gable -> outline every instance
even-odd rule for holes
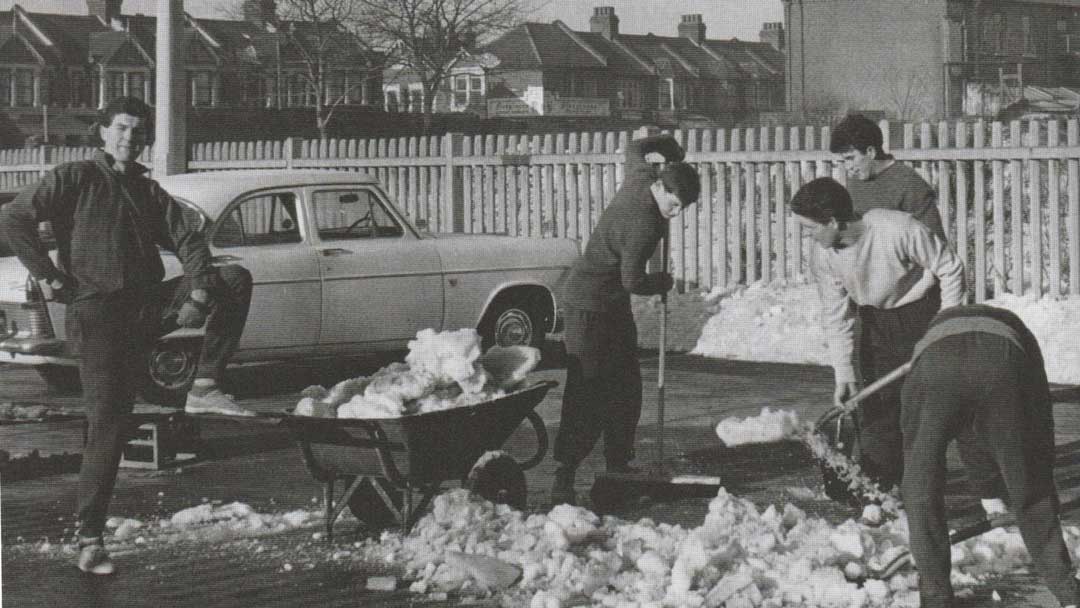
[[[131,40],[127,40],[117,48],[114,52],[105,62],[109,67],[147,67],[149,63],[135,44]]]
[[[37,64],[42,63],[40,59],[33,51],[25,40],[18,36],[10,36],[0,43],[0,63],[9,64]]]
[[[191,36],[187,41],[187,50],[185,60],[189,65],[199,65],[204,66],[217,64],[216,57],[208,50],[200,37]]]

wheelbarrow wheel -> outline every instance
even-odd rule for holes
[[[467,489],[490,502],[505,504],[523,511],[527,505],[527,489],[523,468],[506,452],[490,452],[480,458],[470,471],[465,484]]]
[[[362,522],[373,531],[377,531],[393,527],[399,524],[394,512],[387,506],[382,497],[370,483],[363,483],[356,490],[349,499],[348,506],[354,517]],[[376,477],[376,481],[391,498],[395,508],[401,509],[401,493],[386,478]],[[346,485],[351,484],[355,478],[351,477],[345,479]]]

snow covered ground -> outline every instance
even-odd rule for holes
[[[827,365],[827,350],[820,320],[820,303],[813,283],[805,278],[786,283],[779,281],[705,293],[696,291],[670,296],[667,322],[668,348],[714,358]],[[1038,339],[1046,362],[1049,381],[1062,384],[1080,384],[1080,298],[1063,299],[1005,294],[984,303],[1012,310],[1021,318]],[[634,307],[639,326],[639,345],[656,349],[659,308],[655,298],[635,298]]]
[[[886,580],[867,579],[860,585],[852,581],[879,567],[907,545],[907,527],[902,513],[881,523],[869,515],[834,525],[791,504],[757,505],[721,490],[700,525],[691,529],[644,519],[633,521],[597,516],[583,508],[562,505],[545,512],[524,513],[475,498],[462,489],[437,496],[431,509],[407,535],[389,532],[365,542],[326,549],[333,559],[371,560],[400,567],[400,584],[428,597],[501,593],[504,605],[549,608],[586,605],[630,608],[815,606],[826,607],[917,607],[917,573],[908,569]],[[667,327],[669,348],[711,357],[763,361],[826,364],[826,349],[818,317],[818,295],[807,281],[753,286],[708,294],[690,293],[671,297]],[[118,553],[144,551],[181,542],[213,543],[250,537],[257,552],[261,536],[310,527],[316,540],[323,515],[316,509],[261,515],[243,503],[216,504],[211,501],[152,522],[116,517],[111,522],[110,549]],[[1080,300],[1005,296],[989,303],[1017,312],[1040,340],[1052,383],[1080,384]],[[953,547],[953,579],[960,595],[971,594],[973,586],[991,584],[997,575],[1026,568],[1029,558],[1015,527],[996,530]],[[501,592],[485,588],[478,577],[448,558],[452,552],[484,554],[521,568],[521,581]],[[641,346],[656,347],[658,308],[655,299],[634,299]],[[1080,528],[1068,525],[1063,532],[1074,559],[1080,558]],[[787,435],[797,425],[795,420],[773,416],[773,434]],[[377,579],[369,588],[395,588],[399,581]],[[762,418],[762,428],[732,429],[735,435],[767,432]],[[43,553],[66,551],[45,541],[35,549]],[[286,576],[295,566],[284,559],[279,569]]]

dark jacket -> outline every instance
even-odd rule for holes
[[[0,208],[0,235],[37,280],[60,278],[60,271],[75,279],[76,298],[113,292],[127,288],[144,288],[160,282],[165,275],[158,247],[176,252],[195,290],[210,288],[213,269],[210,252],[199,228],[199,219],[193,211],[187,210],[145,174],[148,169],[133,162],[123,175],[112,168],[112,159],[100,150],[93,159],[62,164],[47,173],[40,181],[21,192],[14,201]],[[50,220],[58,246],[59,269],[52,262],[38,235],[37,224]]]
[[[657,151],[666,157],[678,148],[677,142],[669,135],[659,135],[629,142],[625,152],[624,181],[609,206],[605,209],[590,236],[584,254],[576,260],[563,287],[563,300],[567,306],[585,310],[601,311],[619,307],[629,308],[629,294],[650,295],[660,293],[662,285],[657,274],[646,275],[646,262],[653,256],[657,245],[667,231],[668,222],[660,213],[650,187],[657,177],[644,155]]]

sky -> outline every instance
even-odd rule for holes
[[[757,40],[763,22],[782,21],[782,0],[522,0],[532,7],[530,21],[548,22],[559,19],[575,30],[588,31],[589,20],[595,6],[613,6],[620,21],[620,31],[632,34],[676,35],[680,16],[686,14],[702,14],[708,38],[725,39],[735,37],[745,40]],[[86,13],[85,0],[0,0],[0,10],[9,10],[15,2],[30,12]],[[196,17],[223,18],[223,7],[237,6],[241,0],[185,0],[184,5],[186,11]],[[121,11],[126,14],[142,13],[153,15],[160,0],[124,0]]]

